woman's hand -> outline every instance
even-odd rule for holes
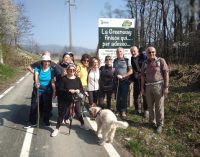
[[[79,91],[81,90],[77,89],[74,91],[78,94],[81,92]]]
[[[69,89],[69,92],[73,94],[76,93],[76,90],[72,89]]]

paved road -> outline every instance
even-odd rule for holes
[[[93,130],[87,131],[79,128],[79,122],[75,119],[73,120],[73,124],[70,136],[68,133],[68,126],[64,124],[61,128],[60,134],[56,137],[53,138],[49,136],[55,127],[57,115],[57,109],[55,103],[53,109],[53,116],[51,119],[51,127],[40,126],[39,130],[35,129],[24,129],[23,127],[28,119],[28,115],[30,106],[32,86],[33,81],[32,79],[32,75],[27,75],[20,83],[16,83],[13,89],[0,99],[0,156],[3,157],[67,157],[106,157],[113,156],[111,157],[124,156],[112,152],[112,145],[109,144],[103,147],[97,144],[97,138]],[[86,124],[90,125],[86,119],[85,117]]]

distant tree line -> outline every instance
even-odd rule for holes
[[[112,5],[108,3],[105,4],[106,8],[103,16],[111,18],[113,17],[122,18],[135,18],[136,20],[134,32],[135,38],[133,42],[133,45],[141,46],[146,47],[152,45],[156,47],[159,55],[165,57],[169,63],[175,63],[181,64],[194,63],[200,63],[200,0],[124,0],[126,4],[125,8],[116,9],[112,9]]]

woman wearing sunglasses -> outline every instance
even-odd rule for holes
[[[59,129],[61,125],[66,114],[66,112],[68,116],[71,116],[68,114],[70,111],[70,107],[72,103],[75,103],[73,110],[81,124],[81,126],[80,127],[86,130],[89,130],[89,126],[88,128],[84,123],[83,117],[80,111],[80,100],[77,95],[83,92],[83,89],[82,84],[80,80],[80,78],[75,75],[76,71],[76,66],[73,64],[69,64],[66,69],[67,75],[62,78],[60,92],[60,103],[58,106],[58,116],[56,128],[54,131],[51,135],[53,137],[57,136],[59,132]]]

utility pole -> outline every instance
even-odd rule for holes
[[[74,4],[73,3],[72,5],[71,0],[66,1],[68,4],[68,11],[69,25],[69,48],[68,49],[71,53],[72,49],[72,34],[71,21],[71,7],[76,5]]]

